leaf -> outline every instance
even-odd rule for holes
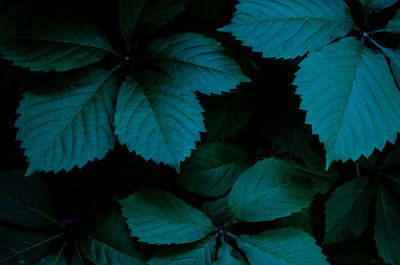
[[[376,12],[382,9],[384,9],[390,6],[391,6],[397,2],[397,0],[360,0],[361,4],[363,5],[364,9],[368,11],[372,11]]]
[[[233,185],[236,180],[243,172],[247,167],[247,161],[249,157],[246,151],[235,145],[219,142],[202,144],[197,150],[193,151],[190,158],[186,159],[181,168],[181,173],[178,178],[179,184],[190,191],[204,196],[205,197],[218,197],[218,196],[226,193]]]
[[[137,31],[143,32],[148,34],[152,32],[162,26],[185,9],[185,5],[190,1],[188,0],[152,0],[150,1],[146,1],[139,18],[137,22]]]
[[[181,33],[154,40],[148,45],[146,55],[149,61],[159,67],[165,72],[181,87],[206,94],[221,94],[221,92],[228,92],[233,89],[242,82],[248,82],[251,80],[243,74],[238,64],[230,57],[222,53],[224,49],[216,40],[193,33]]]
[[[123,216],[127,219],[127,223],[131,231],[131,236],[139,237],[139,241],[154,244],[175,244],[190,243],[201,239],[208,235],[210,232],[215,231],[215,227],[204,213],[190,206],[182,200],[167,192],[159,190],[147,190],[136,192],[127,198],[119,201],[122,208]]]
[[[243,45],[251,47],[257,52],[262,52],[263,57],[272,57],[290,59],[298,56],[302,56],[306,53],[318,50],[338,38],[344,36],[350,31],[353,26],[353,22],[347,6],[342,0],[259,0],[240,0],[230,24],[218,30],[230,33],[243,43]]]
[[[212,264],[216,265],[243,265],[248,264],[248,263],[244,261],[240,254],[240,253],[233,249],[230,245],[223,241],[222,244],[218,250],[217,257],[218,255],[218,257],[217,261]]]
[[[187,245],[176,247],[167,247],[146,263],[152,265],[209,265],[213,264],[215,249],[216,241],[214,236],[210,236],[200,241]]]
[[[124,220],[120,214],[114,211],[109,211],[100,214],[88,222],[88,229],[86,233],[81,234],[78,242],[79,248],[84,256],[94,264],[105,265],[144,265],[144,257],[138,252],[136,244],[133,239],[129,235],[129,231],[126,226]]]
[[[36,171],[52,171],[56,173],[63,169],[69,172],[75,165],[81,168],[89,161],[96,159],[101,159],[107,154],[108,150],[113,148],[115,141],[113,130],[114,102],[117,86],[115,77],[111,75],[112,71],[90,68],[71,72],[56,74],[43,81],[39,89],[26,92],[16,113],[21,115],[15,124],[19,129],[16,139],[22,142],[20,147],[25,148],[25,154],[30,164],[26,174],[29,175]]]
[[[242,174],[233,186],[229,199],[229,203],[231,218],[235,221],[257,222],[273,220],[277,218],[289,216],[293,213],[301,211],[301,209],[306,207],[311,203],[314,193],[310,184],[306,179],[302,178],[285,162],[269,158],[257,163]]]
[[[225,224],[229,222],[229,208],[228,206],[229,194],[215,200],[206,201],[203,205],[203,209],[205,213],[206,213],[216,226],[221,227],[225,225]]]
[[[35,232],[30,232],[22,231],[7,227],[0,227],[0,264],[5,265],[15,265],[20,264],[33,265],[46,251],[50,242],[59,237],[63,235],[61,234],[51,237],[47,236],[43,234]]]
[[[57,220],[57,216],[55,206],[52,202],[54,201],[53,195],[47,184],[36,175],[32,175],[28,177],[24,177],[24,172],[18,171],[0,172],[0,219],[22,226],[34,228],[50,228],[56,226],[62,226]]]
[[[301,69],[297,73],[293,84],[297,86],[296,94],[300,95],[302,99],[300,108],[307,111],[306,123],[311,124],[314,134],[318,134],[326,149],[327,169],[332,161],[345,161],[349,159],[356,160],[362,155],[367,157],[372,154],[374,147],[381,151],[387,141],[394,142],[400,126],[400,95],[384,56],[379,54],[364,46],[353,37],[345,38],[326,47],[320,51],[311,53],[300,65]]]
[[[66,10],[52,9],[47,6],[44,8],[32,4],[19,6],[10,10],[6,14],[2,14],[0,21],[0,52],[4,59],[13,61],[16,66],[29,67],[34,71],[66,71],[72,69],[81,67],[98,61],[115,52],[111,48],[107,41],[104,33],[96,26],[85,22],[71,15]]]
[[[135,28],[137,22],[139,18],[141,12],[147,0],[134,0],[136,1],[128,0],[118,0],[118,4],[119,24],[122,35],[127,42],[127,46],[129,51],[131,41]]]
[[[37,265],[68,265],[67,259],[66,258],[64,254],[61,249],[61,252],[57,253],[58,252],[53,252],[40,259],[36,264]]]
[[[145,75],[142,79],[136,79],[129,75],[123,83],[118,95],[115,118],[116,133],[121,143],[126,144],[129,150],[137,153],[147,160],[151,159],[158,163],[162,162],[173,167],[179,172],[180,166],[180,162],[186,157],[190,155],[190,151],[195,148],[195,142],[200,140],[200,133],[205,131],[202,114],[203,110],[198,101],[194,93],[179,86],[170,79],[163,75],[154,73]]]
[[[392,20],[389,21],[389,22],[384,29],[378,30],[378,32],[383,31],[383,32],[387,32],[395,34],[400,34],[400,10],[398,10],[395,14]],[[389,2],[397,2],[394,0],[386,0]]]
[[[311,204],[311,206],[305,208],[301,211],[297,213],[295,213],[287,217],[276,219],[273,224],[273,228],[281,228],[292,227],[297,228],[311,235],[313,235],[317,224],[316,220],[318,219],[317,214],[314,213],[314,209]]]
[[[321,252],[321,248],[315,244],[315,240],[309,235],[297,229],[291,228],[285,228],[283,229],[271,230],[253,236],[245,235],[241,235],[237,240],[238,245],[245,253],[251,265],[262,265],[266,264],[271,265],[328,265],[326,258]]]
[[[378,192],[377,196],[376,207],[375,236],[375,240],[378,250],[379,254],[387,264],[388,263],[395,265],[400,263],[400,240],[399,242],[400,234],[400,208],[398,202],[386,189],[381,187]]]
[[[329,244],[342,241],[346,239],[359,236],[366,228],[371,215],[371,203],[374,196],[373,192],[371,189],[369,177],[358,177],[337,188],[332,194],[326,204],[325,215],[326,213],[326,234],[324,240],[324,244]]]

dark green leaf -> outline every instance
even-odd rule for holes
[[[228,244],[227,243],[223,241],[222,244],[218,250],[217,257],[218,257],[217,261],[212,264],[216,265],[244,265],[249,264],[245,261],[244,261],[242,256]]]
[[[247,167],[248,153],[238,146],[220,142],[202,144],[197,150],[193,151],[190,158],[186,159],[181,168],[181,173],[178,179],[179,184],[186,188],[190,191],[207,197],[217,197],[227,192],[233,185],[236,180],[243,172]]]
[[[376,12],[388,7],[396,3],[398,1],[396,0],[360,0],[361,4],[363,5],[364,9],[370,12],[371,11]]]
[[[229,208],[228,206],[229,194],[215,200],[206,201],[203,206],[204,211],[217,226],[223,226],[227,223],[229,222]]]
[[[17,112],[20,116],[15,124],[19,129],[16,139],[22,142],[21,147],[25,149],[25,154],[30,164],[26,174],[28,175],[36,171],[57,172],[63,169],[70,171],[74,166],[83,167],[87,162],[96,159],[102,159],[114,145],[115,141],[113,130],[114,104],[117,86],[115,77],[111,75],[112,71],[91,68],[52,75],[49,79],[42,81],[38,89],[25,93]]]
[[[169,193],[159,190],[147,190],[136,192],[127,198],[119,201],[122,207],[123,216],[127,219],[127,223],[131,231],[131,236],[139,237],[139,241],[155,244],[175,244],[190,243],[201,239],[208,235],[210,232],[215,231],[215,227],[204,213],[192,207],[182,200]]]
[[[130,47],[131,39],[133,35],[137,21],[138,21],[140,14],[147,0],[118,0],[119,22],[120,29],[123,36],[127,42],[127,47]]]
[[[281,218],[278,219],[274,221],[273,226],[275,228],[281,228],[292,227],[297,228],[313,236],[316,225],[316,221],[317,217],[313,210],[313,206],[308,206],[310,207],[303,208],[301,212],[295,213],[287,217]]]
[[[53,252],[41,258],[35,265],[68,265],[67,259],[66,258],[62,250],[59,252]]]

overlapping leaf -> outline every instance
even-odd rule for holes
[[[163,75],[155,73],[151,75],[149,73],[141,79],[136,79],[131,76],[127,77],[122,86],[118,95],[115,118],[116,133],[121,143],[126,145],[130,151],[134,151],[147,160],[152,159],[157,163],[161,162],[170,165],[179,171],[180,166],[180,162],[190,155],[190,151],[195,148],[195,142],[200,140],[200,133],[205,131],[202,114],[203,110],[193,92],[178,85],[171,79]]]
[[[311,53],[300,65],[301,69],[296,74],[294,85],[298,86],[296,93],[300,95],[302,99],[301,108],[307,111],[306,122],[312,125],[313,133],[318,134],[320,139],[325,145],[327,161],[327,167],[334,161],[351,159],[356,160],[362,155],[369,156],[376,147],[380,151],[387,141],[394,142],[400,127],[400,95],[384,56],[364,46],[354,37],[345,38],[326,47],[319,51]]]
[[[214,262],[214,265],[244,265],[249,264],[241,257],[240,253],[233,249],[230,245],[223,241],[222,244],[218,250],[217,256],[218,258],[216,262]]]
[[[57,172],[63,169],[68,171],[75,166],[82,167],[88,162],[96,158],[101,159],[105,156],[109,149],[113,148],[115,141],[113,130],[114,102],[116,95],[116,79],[111,75],[112,71],[91,68],[65,73],[57,74],[42,83],[38,89],[27,92],[21,101],[17,113],[21,115],[15,124],[19,129],[16,139],[22,142],[20,147],[25,148],[25,154],[30,164],[26,174],[28,175],[36,171]]]
[[[147,48],[147,57],[150,62],[156,65],[171,76],[178,85],[192,90],[207,94],[221,94],[221,92],[227,92],[235,88],[239,83],[251,81],[242,72],[239,65],[230,57],[222,53],[224,49],[216,40],[192,33],[184,33],[182,34],[176,34],[155,40],[150,43]]]
[[[53,70],[60,71],[65,71],[87,65],[96,62],[113,53],[112,49],[108,43],[104,34],[100,29],[77,18],[68,14],[66,10],[61,11],[56,9],[41,8],[34,5],[24,5],[10,10],[0,18],[0,54],[6,59],[13,61],[15,65],[27,67],[35,71],[49,71]]]
[[[231,188],[238,177],[247,167],[247,163],[248,155],[246,151],[237,146],[220,142],[215,142],[202,145],[196,150],[192,152],[191,157],[186,160],[182,165],[182,171],[178,179],[178,183],[190,191],[208,197],[216,197],[225,193]]]
[[[304,55],[306,52],[318,50],[337,38],[341,37],[347,34],[353,26],[353,22],[347,6],[342,0],[240,0],[230,24],[219,30],[231,33],[246,46],[252,47],[254,51],[262,52],[264,57],[273,57],[289,59]]]
[[[146,0],[133,1],[129,0],[118,0],[119,22],[120,29],[123,36],[127,42],[129,48],[131,41],[135,28],[137,22],[141,13],[142,9],[146,2]]]
[[[171,194],[160,190],[146,190],[138,192],[123,200],[118,201],[122,207],[123,216],[127,219],[127,223],[131,231],[131,236],[139,237],[139,241],[155,244],[175,244],[190,243],[201,239],[216,229],[204,213],[188,205],[187,203]]]

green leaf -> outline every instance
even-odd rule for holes
[[[181,168],[181,173],[178,178],[178,183],[190,191],[207,197],[217,197],[220,195],[224,194],[230,189],[231,189],[234,183],[247,167],[248,154],[245,150],[235,145],[219,142],[202,144],[197,150],[192,152],[191,157],[185,160]]]
[[[324,244],[328,244],[342,241],[346,239],[359,236],[365,229],[371,216],[371,205],[374,195],[370,185],[369,186],[370,180],[366,177],[358,177],[337,188],[332,194],[330,198],[327,202],[325,211],[326,217],[326,234],[324,240]]]
[[[205,131],[202,114],[203,110],[193,92],[178,86],[175,82],[164,75],[153,73],[147,74],[141,79],[136,80],[132,76],[128,76],[123,83],[118,95],[115,119],[116,134],[117,134],[120,142],[127,145],[128,149],[137,153],[147,160],[151,159],[157,163],[161,162],[173,166],[179,173],[180,163],[186,157],[190,155],[190,151],[195,148],[195,142],[200,140],[200,133]]]
[[[318,134],[326,149],[327,167],[334,161],[340,160],[345,161],[349,159],[356,160],[362,155],[368,157],[376,148],[381,151],[386,142],[394,142],[400,127],[400,95],[384,56],[364,46],[355,38],[349,37],[327,46],[320,51],[311,53],[300,65],[301,69],[297,73],[293,84],[298,86],[296,93],[301,96],[302,100],[300,108],[307,111],[306,123],[311,124],[314,134]]]
[[[377,31],[382,31],[391,33],[396,34],[400,34],[400,10],[398,10],[395,14],[393,18],[387,25],[384,29],[379,30]],[[393,0],[392,2],[397,2]]]
[[[243,260],[243,258],[240,254],[240,253],[233,249],[230,245],[223,241],[222,244],[218,250],[217,257],[218,257],[217,261],[212,264],[217,265],[244,265],[248,264],[247,262]]]
[[[129,235],[129,231],[121,215],[114,211],[108,211],[97,216],[88,223],[88,230],[79,237],[78,245],[83,255],[95,265],[144,265],[144,259],[137,249],[136,242]]]
[[[66,10],[52,9],[48,7],[44,8],[36,7],[36,5],[24,5],[10,10],[0,18],[0,52],[4,59],[13,61],[16,66],[29,67],[34,71],[65,71],[87,65],[96,62],[113,53],[113,51],[107,41],[104,33],[97,27],[87,23],[73,16]]]
[[[128,0],[118,0],[118,6],[119,24],[122,35],[127,42],[127,46],[129,51],[132,36],[135,30],[135,27],[138,20],[141,12],[147,0],[134,0],[136,1]]]
[[[228,206],[229,194],[215,200],[206,201],[203,205],[203,209],[205,213],[206,213],[216,226],[222,227],[223,226],[227,223],[229,222],[229,208]]]
[[[193,33],[181,33],[154,40],[147,46],[147,57],[149,61],[159,67],[171,77],[179,86],[206,94],[221,94],[221,92],[228,92],[233,89],[242,82],[248,82],[251,80],[243,74],[238,64],[230,57],[222,53],[224,49],[216,40]]]
[[[301,211],[302,208],[307,207],[311,202],[314,194],[312,187],[307,179],[301,178],[297,172],[291,168],[290,164],[284,162],[273,158],[269,158],[257,163],[242,174],[234,185],[230,194],[229,203],[231,216],[234,221],[243,221],[250,222],[269,221],[277,218],[289,216],[293,213]]]
[[[9,172],[4,172],[0,174],[0,219],[22,226],[36,228],[46,228],[53,227],[57,225],[62,226],[57,220],[53,195],[47,184],[36,175],[32,175],[28,177],[24,177],[24,172],[18,171],[11,171]]]
[[[41,258],[35,265],[68,265],[67,259],[62,251],[58,252],[53,252]]]
[[[218,30],[233,34],[239,40],[243,41],[243,45],[251,47],[257,52],[262,52],[263,57],[270,57],[283,58],[287,59],[302,56],[307,52],[311,52],[319,49],[325,46],[334,40],[347,34],[353,26],[353,22],[347,5],[341,0],[240,0],[230,24]]]
[[[378,192],[377,196],[376,207],[375,236],[376,245],[378,249],[379,254],[383,259],[387,263],[394,264],[400,264],[400,240],[399,242],[400,234],[400,208],[398,200],[389,193],[385,188],[381,187]]]
[[[390,6],[391,6],[397,2],[397,0],[360,0],[361,4],[363,5],[364,9],[368,11],[372,11],[376,12],[382,9],[384,9]]]
[[[272,230],[252,236],[246,235],[241,235],[237,240],[238,245],[245,253],[251,265],[329,265],[325,257],[321,252],[321,248],[315,244],[315,240],[309,235],[297,229],[291,228],[286,228],[282,229]]]
[[[318,217],[316,213],[315,214],[313,208],[314,207],[311,206],[304,208],[301,212],[295,213],[287,217],[281,218],[278,219],[273,222],[273,228],[281,228],[292,227],[297,228],[311,235],[313,235],[317,224],[316,219],[317,221]]]
[[[192,207],[182,200],[167,192],[159,190],[147,190],[136,192],[127,198],[119,201],[122,207],[123,216],[127,219],[127,223],[131,231],[131,236],[139,237],[139,241],[154,244],[175,244],[190,243],[201,239],[208,235],[210,232],[215,231],[215,227],[204,213]]]
[[[162,26],[168,21],[180,13],[185,9],[185,5],[190,1],[188,0],[150,0],[152,1],[147,1],[143,7],[141,14],[137,22],[137,31],[143,32],[148,34],[152,32]]]
[[[69,172],[75,165],[81,168],[89,161],[96,159],[101,159],[107,154],[108,150],[113,148],[115,141],[113,130],[114,102],[116,95],[117,86],[115,77],[111,75],[112,71],[108,71],[92,68],[70,72],[54,74],[46,80],[42,81],[38,89],[26,92],[16,113],[21,115],[15,124],[19,129],[16,139],[22,142],[20,147],[25,148],[25,154],[30,164],[26,174],[28,175],[36,171],[57,172],[63,169]]]
[[[34,232],[29,232],[17,230],[12,228],[4,227],[0,227],[0,264],[5,265],[18,265],[22,264],[31,265],[35,264],[38,259],[45,253],[48,248],[50,242],[55,239],[63,235],[61,234],[51,237],[45,235],[40,233]]]
[[[147,264],[152,265],[209,265],[213,264],[215,249],[216,241],[214,236],[210,236],[200,241],[187,245],[176,247],[167,247],[161,251],[154,257],[147,262]]]

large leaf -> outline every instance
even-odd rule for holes
[[[309,235],[297,229],[291,228],[283,228],[285,229],[272,230],[252,236],[246,235],[241,235],[237,240],[239,246],[245,253],[251,265],[329,265],[325,257],[321,252],[321,248],[316,245],[314,239]]]
[[[219,30],[231,33],[246,46],[252,47],[254,51],[263,52],[263,57],[292,58],[304,55],[306,52],[318,50],[337,38],[344,36],[349,32],[353,25],[352,19],[349,11],[344,1],[340,0],[240,0],[233,18],[230,24]]]
[[[227,192],[233,185],[236,180],[243,172],[246,169],[248,156],[247,152],[241,148],[237,146],[220,142],[202,144],[197,150],[193,151],[190,158],[186,159],[184,163],[182,164],[181,173],[178,179],[179,184],[188,189],[189,191],[200,194],[206,197],[217,197]]]
[[[396,0],[360,0],[360,1],[363,6],[365,10],[369,11],[373,11],[375,12],[388,7],[396,3],[398,1]]]
[[[22,264],[31,265],[35,264],[40,257],[45,253],[48,247],[50,242],[55,239],[60,237],[62,234],[51,237],[45,235],[40,233],[32,232],[28,232],[17,230],[12,228],[4,227],[0,227],[0,264],[5,265],[15,265]]]
[[[324,240],[325,244],[340,242],[346,239],[359,236],[367,226],[371,213],[371,203],[374,196],[373,191],[369,185],[369,178],[365,177],[358,177],[337,188],[332,194],[330,198],[327,202],[325,211],[326,217],[326,234]]]
[[[196,91],[207,94],[221,94],[221,92],[227,92],[235,88],[239,83],[251,81],[242,72],[239,65],[230,57],[222,53],[224,49],[216,40],[192,33],[181,33],[154,40],[147,46],[147,58],[154,64],[170,75],[180,86]]]
[[[273,158],[269,158],[257,163],[242,174],[233,186],[229,199],[229,204],[231,216],[234,221],[243,221],[250,222],[269,221],[274,219],[291,215],[293,213],[301,211],[301,209],[308,206],[311,202],[314,194],[312,186],[308,180],[300,177],[298,173],[291,168],[289,164]]]
[[[107,154],[108,150],[113,148],[115,141],[113,131],[114,103],[117,87],[115,77],[111,76],[111,71],[92,68],[52,75],[48,80],[43,81],[38,89],[25,93],[17,112],[20,116],[15,124],[19,129],[16,139],[22,142],[21,147],[25,149],[25,154],[29,163],[27,175],[39,170],[47,172],[52,171],[57,172],[63,169],[68,171],[76,165],[81,169],[88,161],[92,161],[96,158],[101,159]]]
[[[181,161],[186,157],[190,155],[190,151],[195,148],[195,142],[200,140],[200,133],[205,131],[202,114],[203,110],[193,92],[179,86],[166,76],[154,73],[153,75],[147,74],[141,79],[136,80],[132,76],[128,76],[123,83],[118,95],[115,119],[116,134],[117,134],[120,142],[127,145],[128,149],[137,153],[147,160],[151,159],[158,163],[162,162],[166,164],[170,165],[179,171]]]
[[[118,0],[119,22],[120,29],[123,36],[127,42],[127,47],[130,48],[131,39],[133,35],[137,21],[138,21],[142,9],[146,2],[146,0],[134,0],[136,1],[128,0]]]
[[[244,261],[240,254],[230,246],[230,245],[223,241],[222,244],[218,250],[217,257],[218,257],[217,261],[212,264],[216,265],[244,265],[249,264],[245,261]]]
[[[176,247],[168,247],[164,249],[154,257],[147,262],[150,265],[209,265],[213,264],[215,249],[216,241],[214,236],[210,236],[200,241],[192,244]]]
[[[386,189],[381,187],[378,192],[376,204],[375,238],[376,244],[379,254],[383,259],[387,263],[394,264],[392,265],[400,264],[400,240],[399,242],[400,234],[400,208],[398,200],[389,193]]]
[[[89,222],[90,225],[85,233],[82,233],[79,239],[79,248],[84,256],[94,264],[97,265],[145,265],[144,260],[141,254],[137,250],[136,243],[130,235],[122,216],[119,213],[112,211],[101,214],[93,218],[92,222]]]
[[[125,199],[119,201],[122,207],[123,216],[127,219],[127,223],[131,231],[131,236],[139,237],[139,241],[155,244],[174,244],[190,243],[201,239],[208,235],[210,232],[215,231],[215,227],[204,213],[192,207],[182,200],[167,192],[159,190],[146,190],[137,192]]]
[[[43,228],[52,227],[56,225],[61,225],[57,220],[55,207],[53,203],[54,199],[50,190],[46,183],[40,179],[37,175],[32,175],[28,177],[24,177],[24,172],[16,171],[11,172],[4,172],[0,174],[0,219],[22,226],[37,228]]]
[[[334,161],[351,159],[356,160],[362,155],[367,157],[373,152],[374,148],[381,150],[387,141],[394,142],[400,127],[400,95],[384,56],[364,46],[355,38],[349,37],[334,43],[317,52],[311,53],[300,65],[301,69],[297,73],[293,84],[298,86],[296,93],[302,97],[301,109],[307,110],[306,122],[312,125],[313,133],[318,134],[326,149],[327,167]]]
[[[87,23],[71,15],[65,10],[37,7],[34,5],[23,5],[13,9],[0,17],[0,53],[5,59],[12,60],[15,65],[27,67],[35,71],[49,71],[53,70],[60,71],[64,71],[83,66],[99,61],[113,52],[103,32],[95,26]]]

